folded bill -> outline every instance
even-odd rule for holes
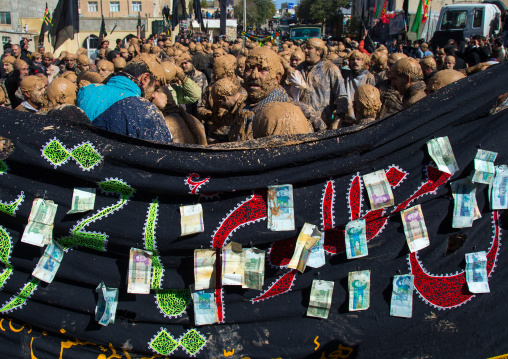
[[[71,205],[71,209],[66,214],[71,214],[89,211],[94,209],[95,200],[96,196],[96,188],[74,188],[72,201]]]
[[[491,209],[495,210],[504,209],[508,209],[508,166],[505,165],[495,166],[495,177],[491,182],[489,186],[489,194]]]
[[[365,270],[363,271],[349,272],[348,277],[349,303],[349,311],[356,311],[365,310],[369,308],[370,304],[370,270]]]
[[[196,291],[192,284],[190,287],[194,310],[195,320],[195,324],[196,326],[213,324],[218,322],[218,315],[216,303],[215,298],[215,289],[209,289]]]
[[[59,268],[61,262],[63,258],[64,252],[61,246],[55,242],[51,242],[46,248],[43,255],[39,261],[36,267],[32,273],[33,276],[47,283],[51,283],[55,276]]]
[[[222,248],[222,285],[241,285],[244,281],[244,272],[245,264],[244,253],[242,249],[242,244],[231,242]]]
[[[477,207],[476,194],[476,185],[466,178],[452,182],[451,185],[452,194],[454,199],[454,203],[452,227],[455,228],[462,228],[471,227],[476,216],[475,207]]]
[[[100,325],[106,326],[111,323],[115,322],[117,303],[118,305],[118,298],[119,290],[118,288],[106,287],[102,281],[96,289],[97,294],[98,292],[98,300],[95,311],[95,320],[99,322]]]
[[[152,258],[152,254],[151,252],[135,248],[131,248],[129,262],[128,285],[127,293],[136,294],[149,294],[151,287]]]
[[[325,253],[323,245],[324,245],[324,237],[325,233],[321,231],[321,235],[319,240],[312,248],[310,252],[310,254],[308,258],[307,265],[308,266],[312,268],[318,268],[324,266],[326,261],[325,257]]]
[[[37,197],[33,202],[27,226],[25,228],[21,241],[23,242],[41,247],[51,242],[53,229],[53,224],[58,205],[50,200],[45,200]]]
[[[391,301],[390,314],[392,316],[410,318],[412,317],[413,296],[414,280],[414,276],[409,274],[405,275],[395,275],[393,281],[393,285]]]
[[[394,198],[391,187],[387,179],[386,174],[384,170],[378,170],[380,171],[373,172],[363,176],[363,180],[367,190],[372,211],[373,210],[388,207],[394,205]]]
[[[289,184],[285,185],[268,186],[267,207],[268,229],[275,231],[289,231],[295,229],[293,197],[293,189],[292,185]]]
[[[430,242],[423,215],[421,208],[421,205],[417,205],[401,212],[401,214],[404,231],[409,248],[411,252],[415,252],[426,247],[430,245]]]
[[[466,281],[468,285],[469,291],[472,293],[489,293],[490,290],[488,282],[487,267],[487,259],[485,250],[480,252],[468,253],[465,255],[466,265]]]
[[[298,237],[293,255],[291,260],[289,264],[288,263],[288,268],[296,269],[303,273],[305,270],[310,253],[312,248],[319,240],[321,236],[321,232],[317,228],[316,226],[311,224],[305,223]]]
[[[244,259],[245,263],[244,272],[244,282],[242,283],[242,287],[251,289],[262,290],[264,283],[265,259],[265,251],[260,249],[254,248],[248,248],[244,250]]]
[[[309,305],[307,312],[307,316],[313,317],[317,317],[327,319],[329,314],[330,307],[331,307],[334,284],[334,281],[313,280],[310,296]]]
[[[474,162],[475,171],[473,177],[471,181],[477,183],[490,184],[493,178],[495,173],[495,169],[494,162],[498,153],[479,149],[475,157]]]
[[[202,232],[204,231],[203,216],[202,204],[195,204],[197,205],[180,206],[181,220],[181,236],[183,236]]]
[[[195,286],[195,290],[201,290],[211,288],[215,288],[216,284],[216,249],[198,249],[194,251],[194,270]]]
[[[436,164],[439,170],[446,173],[453,174],[459,170],[450,142],[447,136],[434,139],[432,139],[427,142],[427,146],[429,154]]]
[[[367,256],[368,255],[368,251],[366,235],[366,223],[364,219],[352,221],[347,224],[345,230],[345,240],[346,254],[348,259],[350,259]]]

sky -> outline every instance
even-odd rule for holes
[[[289,3],[294,3],[295,5],[299,4],[300,0],[275,0],[276,8],[277,10],[280,9],[282,3],[288,2]]]

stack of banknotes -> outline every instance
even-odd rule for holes
[[[54,220],[58,206],[57,204],[50,200],[45,200],[37,197],[33,202],[27,226],[25,228],[21,241],[30,244],[41,247],[52,242],[53,232]]]
[[[472,182],[477,183],[490,184],[495,174],[495,169],[494,162],[498,153],[479,149],[476,156],[474,160],[474,173],[472,178]]]
[[[190,287],[194,310],[195,322],[196,326],[213,324],[218,322],[218,313],[215,298],[215,289],[196,290],[192,284]]]
[[[462,228],[471,227],[475,219],[481,218],[481,213],[479,210],[476,199],[476,184],[472,183],[469,178],[463,178],[465,179],[458,180],[451,183],[451,187],[454,203],[452,227],[455,228]]]
[[[329,313],[331,305],[334,285],[334,281],[317,280],[313,280],[310,296],[309,305],[307,312],[307,316],[316,317],[326,319],[328,318]]]

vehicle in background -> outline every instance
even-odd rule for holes
[[[289,25],[290,39],[291,41],[296,40],[305,40],[309,38],[322,38],[323,32],[323,24],[307,25],[295,25]]]

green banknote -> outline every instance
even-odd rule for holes
[[[429,140],[427,143],[427,146],[429,154],[436,164],[439,170],[446,173],[453,174],[459,170],[450,142],[447,136]]]
[[[292,185],[289,184],[285,185],[276,185],[268,187],[267,200],[267,209],[268,229],[275,231],[289,231],[295,229],[293,197],[293,189]]]
[[[508,209],[508,166],[505,165],[495,166],[495,176],[493,180],[489,186],[489,191],[490,205],[492,210]]]
[[[52,242],[47,246],[43,255],[39,261],[36,267],[32,273],[33,276],[47,283],[51,283],[55,276],[59,268],[61,262],[63,258],[64,252],[61,246],[57,242]]]
[[[96,196],[96,188],[74,188],[72,201],[71,205],[71,209],[66,213],[71,214],[84,212],[89,211],[94,209],[95,200]]]
[[[349,305],[349,311],[356,311],[365,310],[369,308],[370,304],[370,270],[361,271],[349,272],[348,277]]]
[[[244,282],[242,285],[243,288],[247,288],[259,290],[262,290],[264,283],[265,261],[265,251],[260,249],[254,248],[248,248],[244,250],[244,258],[245,262],[244,273]]]
[[[98,292],[98,301],[96,307],[95,314],[95,320],[101,325],[106,326],[111,323],[115,322],[117,303],[118,305],[118,299],[119,289],[117,288],[106,287],[102,281],[96,289],[97,294]]]
[[[462,228],[471,227],[477,215],[476,186],[467,178],[452,182],[451,187],[454,203],[452,227],[455,228]]]
[[[25,228],[21,241],[23,242],[41,247],[50,243],[52,239],[53,225],[54,220],[58,206],[53,201],[36,198],[33,202],[27,226]]]
[[[477,183],[490,184],[495,174],[495,169],[494,162],[498,153],[479,149],[475,157],[474,162],[474,166],[475,170],[473,175],[472,182]]]
[[[489,293],[490,290],[488,282],[487,267],[487,259],[485,250],[480,252],[468,253],[465,255],[466,265],[466,281],[468,285],[469,291],[472,293]]]
[[[415,252],[430,245],[430,242],[423,215],[420,204],[400,212],[401,214],[404,231],[409,248],[411,252]]]
[[[327,319],[328,317],[332,301],[332,297],[334,285],[334,281],[313,280],[310,296],[309,305],[307,312],[307,316],[320,318]]]
[[[412,316],[413,299],[414,277],[413,275],[408,274],[406,275],[395,275],[393,281],[392,297],[391,298],[390,315],[400,317],[411,318]]]
[[[346,225],[345,232],[345,238],[346,254],[348,259],[350,259],[367,256],[368,255],[368,251],[366,235],[366,223],[364,219],[352,221]]]
[[[363,180],[367,190],[372,211],[373,210],[388,207],[394,205],[394,198],[392,190],[390,185],[387,179],[386,174],[384,170],[378,170],[380,171],[373,172],[363,176]]]

